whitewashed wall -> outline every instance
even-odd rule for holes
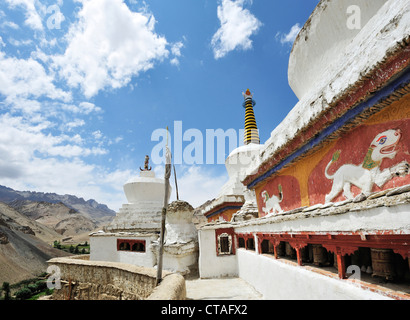
[[[118,261],[118,256],[116,248],[117,248],[116,240],[117,238],[113,236],[107,237],[109,236],[90,236],[90,261],[109,261],[113,262]]]
[[[246,281],[262,294],[264,299],[271,300],[366,300],[374,299],[377,300],[388,299],[380,294],[358,288],[357,286],[345,280],[336,279],[296,266],[290,265],[270,257],[259,255],[255,252],[239,249],[237,253],[239,277]]]
[[[125,263],[145,267],[152,267],[156,265],[156,259],[154,254],[151,249],[151,242],[158,237],[151,235],[136,237],[109,235],[100,236],[90,236],[90,249],[91,247],[90,258],[91,261],[105,261]],[[146,252],[137,252],[117,251],[117,239],[131,239],[146,240]]]
[[[217,256],[216,251],[216,244],[215,229],[201,229],[198,234],[199,238],[200,253],[199,256],[199,272],[201,278],[213,278],[232,277],[236,277],[238,274],[237,265],[238,267],[236,255],[222,256]]]

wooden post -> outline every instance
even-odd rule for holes
[[[178,202],[179,200],[179,194],[178,190],[177,177],[176,172],[175,165],[173,165],[174,173],[175,182],[176,190],[176,196]]]
[[[276,244],[274,240],[273,243],[274,251],[274,255],[275,259],[278,259],[277,245],[274,244]]]
[[[167,145],[166,148],[166,162],[164,180],[165,178],[165,188],[164,203],[162,211],[161,220],[161,228],[159,248],[158,257],[157,271],[156,284],[158,286],[162,280],[163,258],[164,241],[165,229],[166,213],[168,204],[169,192],[169,180],[171,173],[171,154]],[[168,133],[168,126],[167,131]],[[168,140],[168,135],[167,138]]]
[[[160,239],[159,246],[159,255],[158,260],[157,269],[156,286],[158,286],[162,280],[163,259],[163,251],[164,241],[165,227],[166,213],[166,209],[165,206],[162,210],[161,227]]]
[[[294,250],[296,250],[297,258],[298,265],[300,266],[304,265],[302,263],[302,257],[301,250],[302,250],[299,246]]]
[[[345,259],[344,255],[340,254],[342,253],[337,253],[337,258],[338,270],[338,274],[340,279],[345,279],[346,277]]]

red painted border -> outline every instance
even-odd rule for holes
[[[401,255],[405,259],[410,257],[410,234],[394,234],[386,232],[383,234],[371,234],[349,233],[326,234],[307,233],[282,233],[278,234],[272,233],[257,233],[258,243],[266,239],[272,242],[275,247],[282,241],[285,242],[289,242],[291,246],[295,249],[304,247],[308,244],[320,244],[333,253],[350,254],[354,253],[359,247],[363,247],[384,249],[391,249],[396,253]]]

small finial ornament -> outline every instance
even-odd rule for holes
[[[151,171],[152,169],[153,168],[149,166],[149,156],[147,155],[145,156],[144,169],[141,169],[141,166],[140,169],[142,171]]]
[[[251,98],[252,100],[253,96],[248,88],[245,93],[242,93],[244,97],[245,100],[249,98]]]

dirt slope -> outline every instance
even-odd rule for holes
[[[17,212],[4,204],[0,204],[0,285],[4,282],[14,283],[25,279],[33,277],[47,270],[47,265],[46,261],[54,257],[67,256],[67,253],[53,248],[50,244],[45,242],[36,236],[35,229],[38,233],[43,232],[43,236],[49,237],[52,233],[38,225],[25,219]]]

